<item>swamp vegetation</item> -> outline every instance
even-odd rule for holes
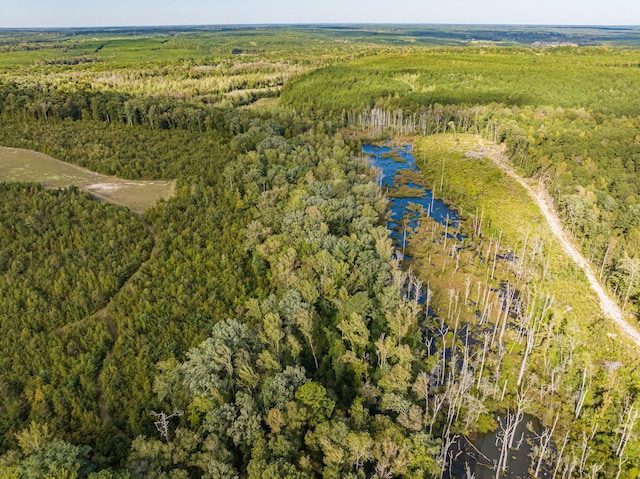
[[[509,477],[523,461],[527,477],[634,478],[640,474],[639,351],[604,316],[581,271],[559,249],[539,212],[520,187],[486,159],[501,147],[519,173],[544,183],[572,236],[633,323],[639,322],[640,298],[640,55],[637,30],[424,27],[344,26],[0,32],[0,146],[34,150],[96,172],[130,180],[175,181],[175,195],[140,213],[105,203],[77,188],[53,189],[0,177],[0,441],[0,478],[276,478]],[[392,140],[414,156],[417,168],[393,178],[397,188],[388,191],[362,147]],[[457,219],[430,218],[416,199],[427,190],[456,210]],[[494,431],[497,452],[484,469],[468,450],[477,436]],[[390,201],[409,204],[409,216],[391,217]],[[390,154],[390,163],[405,164],[401,154]],[[533,433],[519,436],[528,422]]]

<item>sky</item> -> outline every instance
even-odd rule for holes
[[[578,25],[640,25],[640,0],[412,0],[173,0],[0,0],[0,28],[31,27],[83,27],[106,26],[181,25],[324,23],[418,23],[497,24]]]

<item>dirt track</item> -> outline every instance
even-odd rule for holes
[[[603,313],[617,324],[622,332],[640,347],[640,332],[624,319],[623,312],[617,303],[605,290],[593,272],[591,266],[574,245],[565,232],[561,222],[553,206],[551,197],[540,181],[535,189],[512,169],[508,164],[505,156],[502,150],[494,147],[489,156],[502,171],[522,185],[539,207],[551,229],[565,251],[584,272],[592,288],[598,296]]]

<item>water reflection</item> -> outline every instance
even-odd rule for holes
[[[479,433],[468,438],[462,437],[459,441],[459,454],[455,460],[449,477],[456,479],[467,479],[471,473],[475,479],[496,479],[496,465],[500,456],[500,447],[501,431],[499,427],[496,431],[487,433]],[[535,417],[525,413],[523,418],[516,428],[513,447],[508,450],[508,469],[500,474],[500,479],[522,479],[531,477],[531,458],[534,446],[538,444],[542,428],[539,420]],[[548,463],[544,463],[539,473],[539,478],[549,477]],[[506,416],[500,416],[496,418],[499,424],[506,424]]]
[[[408,243],[408,238],[418,227],[421,215],[425,214],[444,225],[449,224],[453,230],[457,229],[460,219],[456,211],[448,206],[444,201],[434,198],[432,190],[413,182],[402,182],[400,175],[403,170],[419,173],[410,145],[402,146],[386,146],[364,145],[362,151],[370,157],[372,167],[379,169],[380,173],[378,180],[381,186],[389,192],[397,191],[402,186],[411,189],[411,197],[390,197],[390,220],[387,225],[391,232],[391,236],[400,247],[404,241]]]

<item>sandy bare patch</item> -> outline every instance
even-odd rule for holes
[[[99,192],[102,193],[117,191],[121,189],[123,185],[114,183],[99,183],[95,184],[92,184],[85,187],[86,190]]]

